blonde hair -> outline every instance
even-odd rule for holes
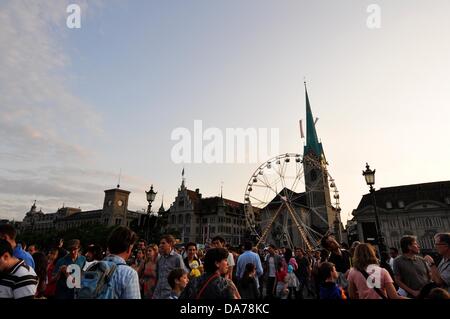
[[[378,264],[378,260],[376,256],[375,249],[372,245],[366,243],[362,243],[356,246],[353,258],[353,265],[356,269],[360,270],[364,270],[366,269],[368,265],[374,264]]]

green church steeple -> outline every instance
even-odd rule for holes
[[[320,158],[323,156],[325,159],[325,157],[322,145],[319,141],[316,130],[315,125],[314,118],[312,113],[306,86],[306,82],[304,82],[305,87],[306,107],[306,127],[307,125],[306,134],[306,144],[304,147],[304,156],[311,152],[315,155]]]

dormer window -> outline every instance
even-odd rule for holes
[[[386,208],[388,209],[392,209],[392,202],[388,201],[387,203],[386,201]]]
[[[398,202],[398,207],[400,208],[404,208],[405,206],[404,202],[401,200],[399,201]]]

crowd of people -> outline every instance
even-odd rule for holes
[[[245,242],[242,246],[232,247],[220,236],[213,237],[209,244],[202,249],[195,243],[177,244],[173,235],[163,235],[158,243],[147,243],[128,228],[121,226],[114,229],[108,238],[107,247],[102,247],[94,243],[86,246],[82,249],[80,239],[74,239],[65,243],[61,240],[52,247],[42,249],[34,244],[27,246],[23,243],[16,242],[16,230],[10,225],[0,225],[0,298],[73,299],[251,299],[255,300],[294,299],[449,299],[450,273],[450,233],[442,233],[435,236],[436,257],[422,256],[415,236],[405,236],[400,240],[401,254],[394,247],[388,252],[379,253],[371,244],[355,242],[349,247],[339,243],[332,234],[321,238],[320,249],[306,251],[299,247],[277,247],[271,244],[265,247],[254,247],[251,242]]]

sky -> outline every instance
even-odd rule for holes
[[[222,185],[224,197],[242,202],[249,178],[266,157],[251,163],[175,163],[170,153],[178,142],[170,139],[174,129],[185,128],[194,134],[194,120],[201,120],[204,128],[218,128],[222,133],[228,128],[279,129],[279,153],[302,153],[303,147],[298,121],[305,118],[304,78],[307,82],[312,111],[319,119],[316,128],[329,164],[329,170],[340,192],[342,220],[346,221],[368,189],[361,174],[367,161],[376,171],[376,188],[446,180],[450,180],[450,155],[448,126],[450,93],[450,2],[417,0],[377,1],[225,0],[43,1],[1,0],[0,10],[0,218],[22,220],[35,199],[44,212],[54,212],[64,205],[87,210],[101,208],[105,189],[114,188],[120,179],[121,188],[131,191],[129,209],[140,210],[146,207],[145,191],[153,184],[158,193],[153,206],[171,206],[181,182],[181,170],[185,169],[186,186],[191,189],[199,188],[204,197],[219,195]],[[81,6],[81,28],[68,29],[66,8],[71,2]],[[367,12],[372,3],[379,7],[379,28],[369,27],[373,11]]]

